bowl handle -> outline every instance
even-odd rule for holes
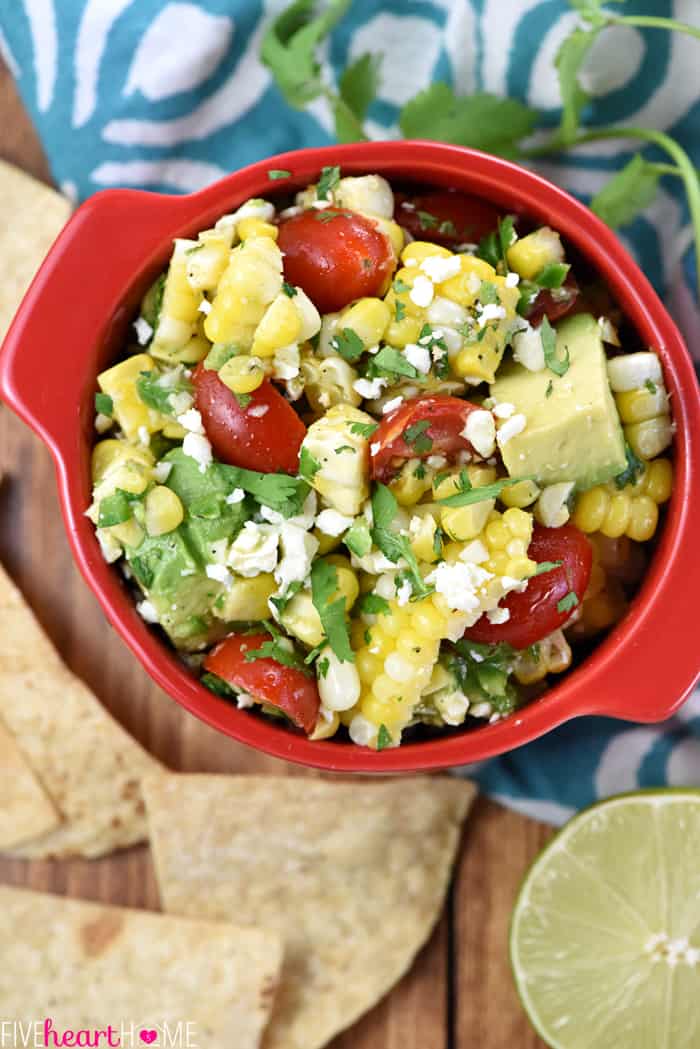
[[[107,190],[94,195],[78,208],[57,239],[26,294],[5,339],[0,356],[0,396],[49,446],[59,467],[62,459],[78,453],[82,426],[92,425],[92,407],[86,404],[85,385],[90,363],[99,360],[107,342],[112,342],[128,323],[130,308],[137,306],[136,291],[129,295],[149,268],[155,270],[161,263],[171,237],[185,233],[201,205],[196,195],[177,197],[132,190]]]

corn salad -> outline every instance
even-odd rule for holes
[[[252,716],[268,717],[317,741],[335,740],[380,750],[438,731],[475,727],[507,717],[576,663],[578,645],[612,627],[625,613],[643,576],[673,483],[673,421],[661,363],[654,350],[622,345],[609,316],[595,316],[578,307],[579,290],[558,231],[493,210],[493,228],[476,243],[468,242],[449,216],[454,194],[443,192],[439,217],[419,210],[407,188],[397,209],[392,186],[379,175],[344,177],[338,167],[327,167],[313,184],[290,194],[288,172],[274,172],[275,200],[252,198],[208,228],[176,240],[163,274],[147,289],[124,355],[98,376],[90,516],[104,557],[122,567],[143,618],[177,647],[210,690]]]

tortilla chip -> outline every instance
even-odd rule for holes
[[[430,933],[442,907],[464,817],[475,794],[474,785],[458,779],[428,777],[346,783],[301,777],[170,775],[146,778],[143,785],[162,906],[171,913],[249,923],[278,932],[285,942],[285,959],[280,986],[264,1049],[318,1049],[374,1005],[405,972]]]
[[[258,1049],[271,1008],[283,950],[278,936],[251,928],[241,929],[225,923],[195,921],[136,910],[83,902],[26,890],[0,887],[0,938],[3,962],[0,968],[0,996],[2,1015],[27,1024],[37,1017],[50,1017],[57,1037],[62,1030],[104,1030],[110,1023],[119,1036],[122,1025],[136,1025],[128,1044],[140,1045],[136,1031],[158,1029],[157,1045],[169,1044],[161,1025],[166,1025],[172,1040],[178,1025],[190,1024],[190,1041],[208,1049]]]
[[[5,261],[0,289],[0,343],[4,337],[12,319],[35,273],[71,213],[71,204],[65,197],[6,162],[0,161],[0,255]]]
[[[140,781],[141,777],[162,767],[112,719],[89,689],[64,666],[22,596],[0,566],[0,716],[65,821],[53,831],[6,851],[13,855],[28,858],[54,858],[72,856],[96,857],[146,839],[147,831]]]
[[[59,824],[60,820],[58,813],[25,759],[12,736],[0,724],[0,849],[7,848],[52,830]]]

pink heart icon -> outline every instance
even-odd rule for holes
[[[150,1045],[156,1040],[157,1036],[157,1031],[154,1029],[142,1029],[139,1033],[140,1039],[146,1044]]]

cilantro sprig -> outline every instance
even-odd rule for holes
[[[498,498],[505,488],[521,482],[528,478],[504,478],[490,484],[474,487],[469,478],[467,470],[462,469],[457,479],[457,491],[451,495],[434,500],[437,504],[447,507],[461,507],[492,499]]]
[[[327,641],[337,658],[341,661],[354,662],[354,653],[350,645],[349,628],[346,613],[345,598],[341,595],[335,596],[338,592],[338,576],[336,566],[321,559],[314,562],[311,569],[311,585],[312,601],[318,613]]]
[[[482,92],[459,96],[447,83],[435,82],[404,104],[397,119],[404,137],[433,139],[468,146],[515,159],[530,160],[567,151],[590,142],[611,139],[640,141],[641,149],[594,197],[590,206],[611,226],[626,225],[651,203],[664,176],[680,178],[684,185],[695,238],[696,255],[700,257],[700,177],[689,155],[669,134],[653,129],[623,125],[586,129],[581,123],[591,98],[579,76],[599,35],[611,26],[624,25],[686,34],[700,41],[700,28],[666,16],[619,14],[600,0],[569,0],[581,21],[561,43],[555,62],[562,102],[560,125],[533,148],[526,141],[533,131],[547,128],[548,117],[516,100]],[[321,46],[348,9],[351,0],[327,0],[317,15],[317,0],[295,0],[273,22],[262,41],[261,56],[289,104],[300,109],[319,98],[326,98],[332,112],[339,142],[367,140],[364,119],[378,92],[380,55],[364,53],[342,72],[336,89],[324,83],[318,54]],[[480,246],[481,257],[501,262],[501,271],[508,269],[504,259],[507,249],[500,234]],[[418,215],[423,229],[437,228],[438,220],[427,212]],[[661,163],[643,153],[650,148],[666,154],[669,162]],[[396,321],[402,321],[405,307],[396,302]]]
[[[372,540],[377,547],[392,563],[397,564],[402,558],[406,563],[412,590],[412,599],[418,599],[429,595],[435,589],[424,582],[419,569],[417,561],[407,536],[402,535],[393,530],[391,526],[398,513],[398,504],[393,494],[387,486],[378,483],[372,496],[373,526],[371,530]]]
[[[309,486],[303,478],[280,473],[261,473],[238,467],[216,464],[216,466],[231,489],[240,488],[250,494],[259,502],[286,517],[291,517],[300,513],[309,491]]]
[[[265,630],[271,635],[271,639],[263,642],[258,649],[248,650],[245,654],[245,661],[249,662],[264,658],[269,658],[282,665],[300,671],[310,677],[312,673],[305,662],[295,650],[291,641],[281,633],[272,621],[267,620],[262,623]]]

